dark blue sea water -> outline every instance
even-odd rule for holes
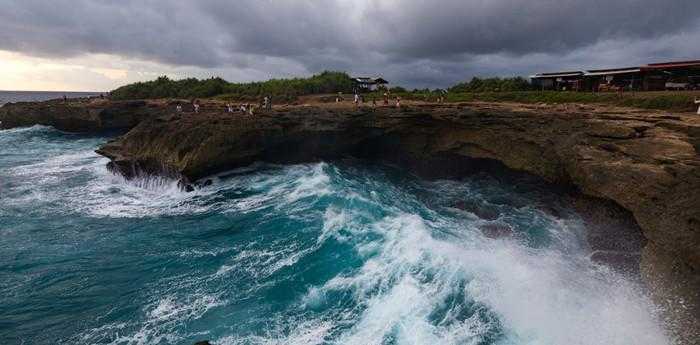
[[[174,181],[156,179],[127,181],[106,171],[106,161],[92,151],[109,138],[69,134],[39,126],[0,132],[0,344],[190,344],[207,338],[216,344],[604,344],[664,345],[668,342],[652,314],[651,305],[634,283],[589,260],[584,227],[575,213],[556,203],[557,197],[527,181],[475,176],[459,181],[424,181],[398,169],[350,161],[282,166],[259,164],[215,177],[215,184],[189,193],[179,191]],[[513,229],[513,236],[484,236],[484,229]],[[541,210],[544,201],[560,209],[556,216]]]
[[[100,92],[67,92],[45,91],[0,91],[0,106],[6,103],[15,102],[40,101],[45,101],[55,99],[62,99],[64,95],[68,98],[78,98],[95,96],[99,96]]]

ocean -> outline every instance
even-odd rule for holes
[[[68,98],[78,98],[95,96],[99,96],[101,92],[65,92],[43,91],[0,91],[0,106],[6,103],[16,102],[45,101],[55,99],[62,99],[64,95]]]
[[[425,181],[398,168],[352,160],[291,165],[257,164],[213,177],[214,183],[190,193],[179,190],[175,181],[157,178],[127,181],[106,170],[107,159],[93,152],[110,137],[63,133],[46,126],[0,131],[0,342],[4,344],[191,344],[204,339],[216,344],[522,344],[651,345],[668,344],[651,303],[635,281],[591,261],[582,220],[558,195],[525,178],[476,175],[457,180]]]

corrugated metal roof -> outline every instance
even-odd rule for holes
[[[577,71],[573,72],[567,72],[545,73],[541,73],[531,76],[530,77],[530,78],[535,79],[550,78],[569,77],[578,76],[582,76],[584,73],[580,71]]]
[[[621,69],[601,70],[594,70],[588,71],[583,75],[586,76],[595,76],[612,75],[627,74],[634,73],[638,73],[642,70],[639,68],[629,68],[625,69]]]
[[[700,60],[691,60],[689,61],[666,62],[649,64],[639,67],[631,67],[611,69],[607,69],[589,70],[585,72],[574,71],[549,73],[540,73],[530,76],[531,79],[560,78],[563,77],[588,76],[611,75],[615,74],[636,73],[642,71],[671,69],[678,68],[689,68],[691,67],[700,69]]]
[[[657,69],[673,68],[694,67],[700,67],[700,60],[695,60],[691,61],[683,61],[673,62],[655,63],[649,64],[641,68],[650,70]]]

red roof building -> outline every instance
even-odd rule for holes
[[[692,60],[690,61],[683,61],[654,63],[636,67],[590,70],[583,72],[573,72],[541,73],[531,76],[532,84],[546,89],[592,91],[625,91],[640,90],[647,91],[700,89],[700,60]]]

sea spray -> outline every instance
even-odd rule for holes
[[[107,171],[106,160],[92,151],[108,138],[65,134],[46,127],[0,131],[0,230],[4,239],[0,244],[0,339],[6,343],[189,344],[202,339],[223,344],[668,344],[643,291],[631,280],[590,260],[583,223],[567,205],[536,183],[475,175],[459,181],[424,181],[394,168],[354,162],[308,164],[285,166],[260,164],[215,176],[213,184],[186,194],[173,180],[154,178],[128,181]],[[484,229],[491,225],[506,227],[512,232],[490,237]],[[540,207],[558,208],[556,215]],[[480,209],[468,209],[457,205],[477,205]]]

